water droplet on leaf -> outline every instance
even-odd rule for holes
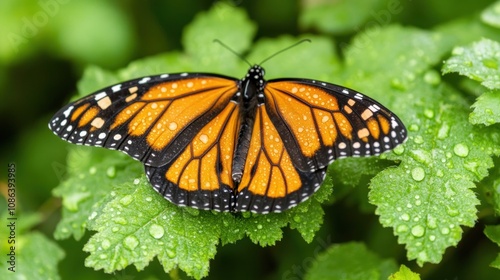
[[[111,245],[111,241],[110,243],[109,239],[104,239],[101,243],[101,247],[105,250],[109,248]]]
[[[424,227],[420,225],[418,225],[414,226],[411,230],[411,234],[416,237],[422,237],[425,233],[425,229]]]
[[[397,233],[398,232],[399,233],[403,233],[408,231],[408,226],[403,224],[402,224],[400,225],[396,228]]]
[[[446,227],[444,227],[441,229],[441,233],[444,235],[446,235],[450,233],[450,229]]]
[[[127,220],[125,218],[121,217],[118,217],[111,219],[116,223],[123,225],[124,225],[128,224]]]
[[[428,215],[427,218],[427,225],[430,229],[434,229],[437,228],[437,221],[435,217],[431,215]]]
[[[116,175],[116,170],[115,166],[110,166],[106,171],[106,175],[111,178],[114,178]]]
[[[422,181],[425,177],[425,170],[421,167],[415,167],[417,168],[413,168],[411,172],[411,175],[414,180],[419,182]]]
[[[132,250],[136,248],[139,244],[139,240],[134,236],[128,236],[123,240],[125,247],[126,247]]]
[[[170,249],[166,249],[166,253],[169,258],[175,258],[176,256],[176,252]]]
[[[462,143],[459,143],[454,146],[453,150],[456,155],[460,157],[467,157],[469,153],[469,149],[467,145]]]
[[[133,197],[131,195],[128,195],[124,196],[124,197],[120,199],[120,203],[125,206],[129,205],[133,200]]]
[[[149,227],[149,232],[151,236],[152,236],[156,239],[161,239],[159,238],[163,237],[164,233],[165,232],[163,227],[157,224],[152,224],[150,228]]]

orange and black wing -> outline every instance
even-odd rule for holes
[[[311,170],[301,170],[297,168],[294,157],[294,151],[290,150],[287,143],[290,139],[284,138],[275,121],[272,121],[266,105],[258,107],[242,178],[238,188],[236,200],[235,211],[251,211],[257,213],[281,212],[295,206],[312,195],[320,186],[325,176],[326,168]]]
[[[188,74],[184,73],[146,77],[129,81],[106,88],[68,105],[55,114],[49,124],[50,129],[63,139],[72,143],[93,146],[98,146],[119,150],[144,163],[147,175],[154,189],[171,202],[183,206],[228,211],[234,206],[233,181],[230,177],[239,124],[239,106],[235,101],[238,91],[238,81],[227,77],[210,74]]]
[[[232,171],[233,155],[236,148],[237,137],[240,125],[239,104],[235,102],[231,102],[208,123],[199,129],[196,134],[182,152],[172,161],[161,167],[146,166],[146,173],[154,189],[170,201],[178,205],[207,210],[232,211],[235,203],[235,197],[234,192],[235,184],[232,178]]]
[[[261,213],[282,211],[294,206],[306,199],[318,189],[323,180],[327,166],[338,158],[353,156],[367,156],[376,155],[391,149],[404,142],[407,136],[406,129],[398,117],[376,101],[353,90],[327,83],[301,79],[281,79],[267,82],[264,89],[265,105],[259,107],[253,131],[243,176],[238,191],[236,211],[252,211]]]
[[[162,166],[176,158],[191,141],[199,130],[224,110],[237,91],[237,81],[226,77],[206,74],[185,74],[168,74],[141,78],[108,87],[67,105],[54,115],[49,124],[49,128],[62,139],[75,144],[104,147],[110,149],[119,150],[144,163],[151,166]]]

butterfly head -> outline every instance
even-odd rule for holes
[[[245,76],[242,80],[242,83],[245,84],[249,83],[256,87],[258,91],[262,91],[265,85],[264,74],[265,76],[265,70],[259,65],[255,65],[250,68]]]

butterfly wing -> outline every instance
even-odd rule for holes
[[[264,88],[265,106],[259,106],[241,183],[238,187],[239,194],[237,199],[236,210],[262,213],[283,211],[305,200],[317,190],[323,180],[327,166],[336,159],[349,156],[365,156],[376,155],[393,148],[406,140],[406,130],[403,124],[393,113],[377,102],[353,90],[331,84],[302,79],[282,79],[269,81]]]
[[[284,139],[274,122],[271,119],[266,109],[267,105],[258,107],[242,178],[238,188],[238,193],[235,208],[236,211],[250,211],[263,214],[271,212],[280,212],[292,207],[306,199],[316,191],[319,187],[324,178],[326,168],[305,172],[300,170],[295,167],[294,162],[293,153],[288,149]]]
[[[207,210],[230,211],[234,208],[235,198],[233,190],[235,188],[231,172],[234,152],[240,125],[239,106],[236,102],[230,102],[222,111],[207,124],[201,128],[192,140],[175,160],[161,167],[146,166],[146,173],[154,189],[170,201],[178,205]]]
[[[378,102],[354,90],[332,84],[303,79],[281,79],[271,81],[266,85],[265,92],[268,112],[272,121],[274,122],[294,160],[295,167],[306,172],[325,168],[336,159],[351,156],[368,156],[377,155],[394,148],[403,142],[407,137],[407,132],[405,126],[397,116]]]
[[[227,77],[208,74],[169,74],[140,78],[109,87],[69,104],[56,113],[49,123],[49,127],[56,135],[71,143],[93,146],[99,146],[119,150],[144,163],[151,166],[162,166],[177,158],[179,153],[189,144],[200,128],[205,126],[225,108],[237,91],[237,81]]]

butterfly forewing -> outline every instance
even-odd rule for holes
[[[400,144],[406,139],[406,131],[401,121],[387,109],[372,99],[353,90],[327,83],[301,79],[281,79],[268,82],[264,91],[267,103],[266,107],[271,118],[277,127],[280,135],[294,159],[295,166],[303,171],[312,171],[324,168],[336,159],[349,156],[365,156],[376,155],[391,149]]]
[[[200,130],[180,155],[170,163],[160,167],[146,166],[146,172],[153,187],[168,200],[180,205],[209,210],[230,211],[233,207],[235,198],[233,193],[234,183],[231,176],[231,169],[239,125],[239,108],[236,103],[230,102],[222,111]]]
[[[49,124],[50,129],[63,139],[73,143],[94,146],[98,146],[120,150],[148,165],[161,166],[173,160],[184,148],[199,131],[207,123],[225,108],[237,90],[237,81],[220,76],[199,74],[170,74],[136,79],[109,87],[68,105],[59,111],[52,119]]]

